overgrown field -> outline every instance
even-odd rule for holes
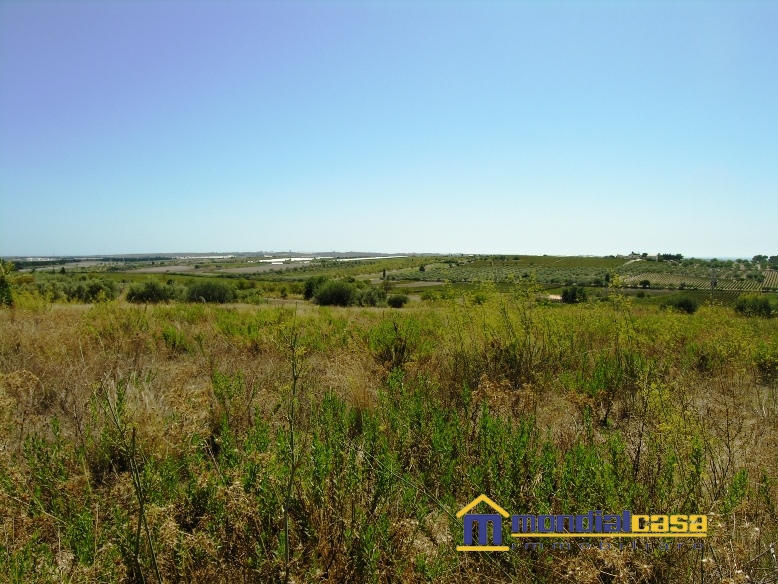
[[[376,308],[328,308],[303,302],[264,306],[188,304],[133,305],[115,300],[87,306],[42,304],[0,310],[0,582],[469,582],[477,579],[493,582],[776,582],[778,567],[769,545],[778,540],[778,319],[737,316],[730,308],[703,306],[692,316],[635,305],[615,292],[609,301],[571,305],[536,305],[532,294],[490,292],[478,303],[444,300],[412,304],[401,311]],[[482,492],[516,514],[610,512],[708,514],[711,532],[703,548],[639,549],[456,552],[464,534],[456,512]]]

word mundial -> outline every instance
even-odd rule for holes
[[[626,510],[619,514],[606,514],[599,510],[592,510],[585,514],[541,515],[510,515],[501,507],[485,495],[481,495],[458,512],[456,517],[463,518],[463,546],[458,546],[457,551],[507,551],[512,548],[502,543],[502,520],[511,517],[511,538],[554,538],[561,539],[582,537],[589,538],[703,538],[707,536],[707,515],[661,514],[635,514]],[[492,513],[469,513],[482,502],[491,507]],[[611,549],[611,544],[606,542],[607,548],[600,542],[600,549]],[[632,549],[637,549],[637,541],[632,541]],[[491,538],[490,544],[488,527],[491,523]],[[668,549],[669,545],[662,545],[658,549]],[[474,540],[474,530],[477,534],[477,544]],[[618,549],[625,549],[622,542]],[[650,543],[645,547],[650,550]]]

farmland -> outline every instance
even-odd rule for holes
[[[0,310],[0,574],[14,582],[192,581],[467,582],[489,573],[497,581],[544,582],[696,582],[745,577],[767,583],[774,567],[768,545],[778,539],[778,318],[747,317],[718,302],[704,303],[694,315],[659,308],[652,293],[675,294],[682,280],[705,301],[705,265],[687,266],[610,258],[416,256],[340,264],[327,262],[249,276],[228,274],[229,260],[194,274],[147,273],[96,266],[10,273],[14,307]],[[483,492],[514,513],[574,513],[594,509],[707,515],[711,528],[704,549],[524,550],[503,554],[457,553],[464,533],[455,512]],[[340,308],[303,300],[312,277],[347,284],[363,298],[396,285],[441,281],[398,310],[379,299]],[[723,265],[715,294],[739,294],[774,280],[774,272]],[[586,278],[602,278],[585,303],[566,305],[545,302],[546,287]],[[127,302],[129,291],[152,281],[170,297],[157,303]],[[189,295],[196,283],[234,291],[225,304]],[[758,270],[764,282],[745,276]]]

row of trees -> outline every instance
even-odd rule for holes
[[[767,263],[769,267],[774,268],[778,268],[778,255],[773,255],[768,257],[767,255],[755,255],[752,260],[761,264]]]
[[[0,286],[4,291],[0,294],[5,300],[0,302],[9,306],[14,304],[14,295],[31,293],[52,302],[63,301],[72,302],[91,303],[112,300],[118,298],[120,291],[120,287],[115,281],[105,278],[91,278],[83,275],[78,278],[52,279],[39,280],[28,274],[22,274],[12,279],[7,275],[3,277],[4,281]]]
[[[220,303],[234,302],[236,298],[235,288],[224,282],[213,281],[195,282],[186,287],[178,285],[171,281],[164,285],[156,280],[150,280],[141,284],[135,284],[130,287],[125,298],[130,302],[139,303],[155,303],[179,300],[185,300],[191,302]]]
[[[133,303],[161,303],[175,301],[214,303],[227,303],[239,300],[252,303],[265,302],[264,293],[270,292],[286,298],[290,289],[294,293],[303,293],[306,300],[311,300],[321,305],[358,306],[403,306],[409,299],[404,295],[387,296],[387,289],[372,286],[368,283],[350,278],[334,280],[322,275],[307,279],[304,285],[294,282],[279,286],[270,282],[271,290],[253,286],[254,282],[238,282],[236,287],[231,282],[214,280],[195,281],[185,285],[169,280],[165,283],[155,279],[132,284],[127,288],[126,301]],[[91,303],[116,299],[121,291],[120,284],[107,278],[94,278],[83,275],[78,278],[47,277],[42,279],[29,274],[13,277],[14,264],[0,260],[0,306],[13,306],[15,294],[31,294],[53,301],[61,301]]]
[[[766,296],[755,294],[739,296],[733,307],[737,313],[750,317],[763,317],[768,318],[778,314],[778,310],[774,310],[769,300]],[[669,309],[693,315],[698,309],[700,303],[698,298],[687,294],[678,294],[665,298],[660,305],[661,310]],[[586,302],[588,298],[586,289],[578,286],[572,286],[562,289],[562,303],[573,304]],[[638,297],[645,297],[641,290]],[[647,287],[641,282],[643,288]]]
[[[30,275],[22,275],[12,279],[10,274],[14,267],[12,263],[0,261],[0,306],[13,306],[15,294],[34,294],[53,302],[59,301],[92,303],[117,299],[122,288],[115,281],[107,278],[91,278],[84,275],[77,279],[59,278],[36,280]],[[131,285],[127,291],[126,300],[135,303],[158,303],[178,300],[194,302],[210,302],[221,303],[235,301],[236,292],[233,286],[223,282],[206,281],[193,283],[188,286],[177,284],[170,279],[166,285],[156,280],[150,280],[145,282]]]
[[[684,256],[680,254],[658,253],[658,261],[679,261],[683,260]]]
[[[313,276],[306,281],[303,292],[304,298],[324,306],[380,306],[387,305],[399,308],[409,300],[405,295],[388,295],[385,289],[372,286],[366,282],[357,282],[353,278],[332,280],[324,276]],[[235,289],[226,282],[214,281],[195,282],[185,287],[170,281],[165,285],[156,280],[150,280],[141,284],[134,284],[128,290],[126,298],[129,302],[140,303],[155,303],[179,300],[193,302],[220,303],[234,302],[237,298]],[[282,290],[282,297],[286,296]]]

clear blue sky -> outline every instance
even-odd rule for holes
[[[415,252],[608,254],[628,251],[675,252],[699,256],[746,256],[778,253],[778,3],[489,2],[5,2],[0,3],[0,255],[46,255],[197,251],[313,250]]]

